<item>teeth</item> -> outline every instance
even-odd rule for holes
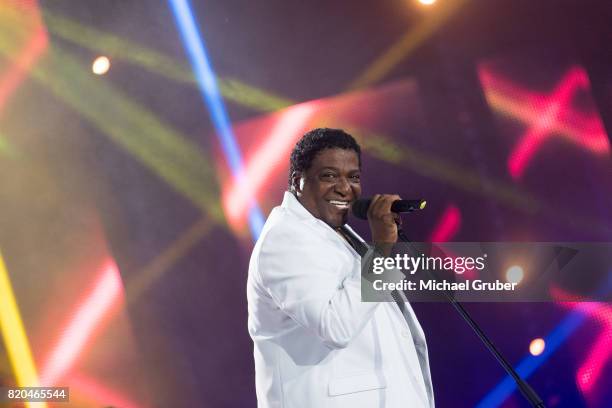
[[[338,207],[343,208],[348,208],[349,204],[347,201],[344,201],[330,200],[329,203]]]

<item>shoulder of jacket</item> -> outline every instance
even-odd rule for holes
[[[279,208],[274,214],[264,228],[260,237],[261,245],[265,245],[267,242],[287,239],[299,242],[323,236],[320,230],[321,226],[317,223],[315,219],[306,219],[298,217],[290,211],[284,208]]]

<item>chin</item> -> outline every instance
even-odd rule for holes
[[[337,225],[338,221],[337,220],[329,218],[320,218],[320,220],[321,220],[331,227],[333,228],[339,226]]]
[[[346,224],[347,218],[348,217],[344,217],[340,219],[334,218],[336,219],[326,221],[328,225],[329,225],[335,228],[336,227],[340,227]]]
[[[324,211],[326,212],[321,212],[319,217],[317,217],[331,227],[334,228],[343,226],[347,222],[348,216],[348,211],[341,212],[329,211]]]

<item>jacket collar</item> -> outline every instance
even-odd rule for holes
[[[298,200],[293,193],[286,190],[281,207],[286,209],[301,220],[312,222],[320,226],[322,232],[331,237],[345,247],[356,256],[361,256],[346,239],[342,237],[331,227],[323,221],[313,216]],[[367,245],[359,235],[346,223],[343,227],[352,233],[353,237],[360,241],[364,245],[367,251]]]
[[[297,216],[301,219],[307,220],[308,219],[317,220],[317,218],[312,215],[298,200],[292,192],[285,191],[284,196],[281,207],[288,209],[292,213]]]
[[[287,209],[296,216],[300,219],[304,220],[308,220],[319,223],[325,226],[329,231],[333,231],[331,227],[321,220],[313,216],[298,200],[292,192],[285,191],[283,200],[280,207]],[[365,242],[347,223],[343,226],[350,231],[356,237],[362,242],[365,243]],[[335,230],[333,235],[337,235],[335,232]]]

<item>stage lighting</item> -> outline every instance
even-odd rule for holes
[[[533,340],[532,340],[529,346],[529,352],[534,356],[536,356],[541,355],[545,348],[545,341],[541,338],[537,338]]]
[[[520,283],[522,280],[524,276],[524,272],[522,267],[518,265],[514,265],[510,267],[509,267],[506,272],[506,280],[511,283]]]
[[[107,73],[110,68],[110,61],[107,57],[103,56],[98,56],[94,61],[92,65],[92,70],[94,74],[98,75],[102,75],[106,73]]]
[[[431,5],[435,3],[437,1],[435,0],[418,0],[419,2],[420,3],[424,5]]]

